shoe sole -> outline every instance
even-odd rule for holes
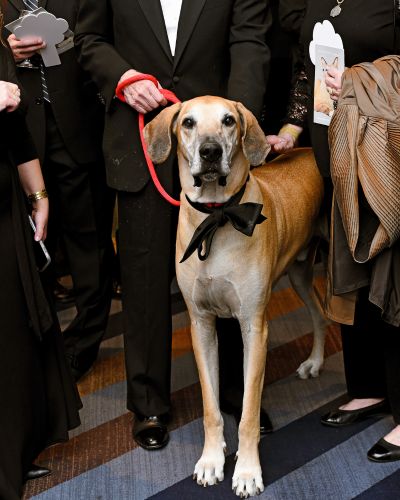
[[[370,415],[363,417],[358,417],[355,421],[347,423],[341,423],[341,424],[326,422],[321,420],[321,424],[328,427],[334,427],[336,428],[349,426],[365,420],[371,419],[377,419],[386,417],[386,416],[390,414],[388,413],[383,412],[378,414]]]
[[[367,455],[368,460],[369,460],[376,463],[388,463],[398,461],[400,460],[400,457],[386,460],[376,459],[371,457]]]
[[[47,472],[49,473],[44,474],[39,477],[33,478],[25,478],[24,482],[33,481],[41,479],[49,476],[52,475],[52,471]]]
[[[164,448],[169,442],[169,434],[165,442],[161,444],[152,446],[148,446],[144,445],[141,443],[135,438],[133,438],[136,444],[143,449],[150,451],[158,450]]]

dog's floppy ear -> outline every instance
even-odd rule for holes
[[[144,137],[146,142],[149,155],[152,161],[156,164],[166,161],[170,153],[172,143],[171,139],[172,129],[176,118],[181,108],[181,103],[177,103],[166,108],[162,111],[150,122],[144,127]]]
[[[235,103],[240,117],[241,125],[242,146],[244,154],[251,166],[257,166],[263,163],[271,148],[267,141],[264,133],[258,123],[257,120],[253,114],[239,102]]]

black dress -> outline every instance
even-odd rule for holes
[[[81,405],[77,391],[65,362],[61,336],[55,315],[49,307],[35,265],[33,250],[33,235],[28,223],[26,207],[16,168],[18,164],[35,158],[36,154],[29,138],[22,111],[18,110],[10,113],[0,111],[0,340],[0,500],[12,500],[20,498],[25,474],[36,457],[48,445],[68,439],[68,430],[80,425],[78,410]],[[0,80],[15,82],[14,67],[8,49],[0,44]]]
[[[308,54],[308,47],[313,35],[314,23],[328,19],[342,38],[345,52],[345,65],[349,67],[362,62],[371,62],[378,58],[398,51],[394,34],[394,0],[346,0],[341,4],[342,12],[335,18],[330,17],[330,11],[337,4],[336,0],[307,0],[307,6],[303,14],[301,41],[304,54],[304,72],[299,77],[287,118],[289,122],[302,126],[307,115],[312,143],[318,166],[325,179],[325,204],[327,209],[330,205],[332,187],[330,179],[330,157],[328,141],[328,127],[313,123],[313,102],[311,89],[314,89],[314,67]],[[354,325],[341,325],[346,379],[349,396],[353,398],[388,398],[396,425],[400,423],[400,328],[382,320],[381,310],[368,301],[368,287],[360,290],[356,308]],[[399,241],[394,246],[394,259],[399,257]]]

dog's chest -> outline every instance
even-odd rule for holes
[[[212,268],[204,272],[200,272],[194,280],[192,292],[192,300],[199,312],[213,312],[220,317],[229,317],[236,316],[240,310],[242,302],[240,295],[232,275],[228,272],[223,274],[215,272]]]

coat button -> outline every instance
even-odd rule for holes
[[[43,103],[43,98],[41,97],[36,97],[35,100],[35,104],[38,105],[42,105]]]
[[[180,79],[178,76],[174,76],[173,78],[173,82],[175,83],[179,83]]]

